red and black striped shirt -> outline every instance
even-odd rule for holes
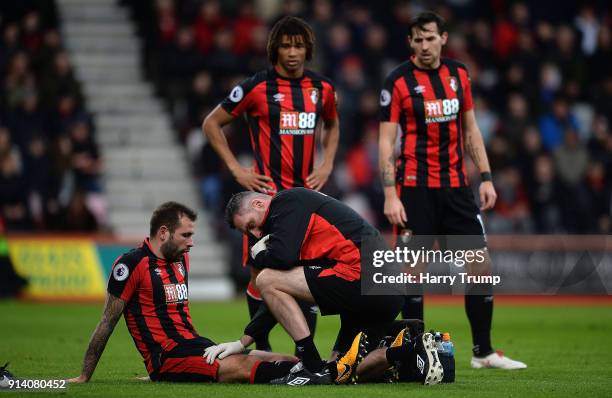
[[[321,118],[327,122],[337,118],[335,93],[333,85],[330,80],[307,69],[302,77],[293,79],[281,77],[273,67],[249,77],[235,87],[221,105],[228,112],[237,117],[245,112],[249,128],[251,145],[254,154],[256,171],[272,178],[274,188],[278,191],[294,187],[307,186],[306,179],[313,169],[315,149],[315,131]]]
[[[159,367],[159,357],[162,352],[171,350],[179,344],[199,337],[193,326],[188,306],[188,275],[189,263],[188,254],[184,255],[181,261],[169,264],[153,255],[148,238],[139,247],[123,255],[116,260],[109,278],[107,292],[126,302],[124,317],[130,334],[143,358],[149,373]]]
[[[397,160],[396,178],[399,185],[408,186],[421,186],[434,188],[447,187],[460,187],[468,185],[464,162],[464,144],[462,124],[462,113],[473,109],[473,105],[470,81],[466,67],[459,62],[442,58],[440,66],[436,69],[428,70],[419,68],[414,64],[412,59],[399,65],[386,78],[380,97],[381,121],[398,123],[402,129],[401,144],[401,152]]]

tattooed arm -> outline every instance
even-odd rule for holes
[[[480,173],[490,173],[491,171],[486,151],[480,130],[476,122],[474,111],[472,110],[463,113],[463,126],[465,141],[465,147],[470,156]],[[494,207],[497,196],[493,185],[491,181],[483,181],[480,186],[479,191],[480,196],[481,210],[486,210]]]
[[[476,122],[474,111],[471,110],[463,114],[463,127],[465,139],[466,149],[480,173],[491,172],[486,151],[480,130]]]
[[[107,294],[105,308],[102,317],[95,330],[90,340],[85,356],[80,377],[69,379],[68,382],[79,383],[84,383],[89,381],[93,373],[105,347],[107,342],[124,310],[126,303],[121,299],[116,297],[111,294]]]
[[[385,198],[384,209],[384,214],[392,225],[398,225],[403,226],[407,220],[404,207],[397,195],[395,178],[396,176],[394,151],[398,125],[396,123],[388,122],[380,122],[379,149],[379,165]]]

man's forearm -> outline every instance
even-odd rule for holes
[[[102,320],[97,326],[90,340],[88,348],[86,352],[81,373],[88,381],[90,379],[104,350],[110,336],[116,324],[109,320]]]
[[[393,148],[388,149],[388,145],[381,143],[380,145],[379,158],[380,156],[379,163],[381,181],[386,195],[388,194],[395,195],[396,176],[395,165],[395,157],[393,153]]]
[[[230,149],[226,138],[222,130],[221,126],[205,122],[203,128],[205,134],[213,148],[226,165],[231,172],[233,173],[235,169],[241,167],[240,163],[238,161]]]
[[[381,180],[386,198],[387,197],[396,195],[395,189],[396,183],[395,156],[394,152],[397,133],[397,124],[386,122],[380,124],[379,147],[379,168]]]
[[[321,141],[322,147],[323,149],[324,163],[329,165],[333,165],[335,157],[339,143],[339,125],[337,121],[335,121],[326,125],[323,130],[323,135]]]
[[[490,172],[491,170],[483,140],[479,130],[471,130],[466,132],[466,149],[476,167],[480,173],[486,172]]]

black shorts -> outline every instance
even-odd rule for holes
[[[433,243],[433,236],[447,236],[447,242],[438,242],[444,248],[451,248],[474,249],[486,247],[486,237],[479,209],[476,205],[473,193],[470,187],[448,188],[406,187],[401,186],[399,196],[406,212],[407,219],[406,228],[396,227],[397,245],[406,245],[407,236],[413,236],[426,235],[426,238],[410,239],[410,246],[430,248]],[[448,239],[448,236],[460,235],[466,238]]]
[[[216,382],[220,362],[216,361],[209,365],[203,355],[205,349],[216,344],[209,339],[200,336],[194,339],[185,341],[172,349],[161,354],[160,359],[160,366],[150,374],[151,380],[155,381],[178,382]]]
[[[360,331],[364,331],[368,336],[368,340],[373,346],[367,349],[375,348],[379,340],[384,336],[390,325],[395,319],[402,307],[405,298],[398,296],[361,295],[361,280],[349,281],[335,275],[319,276],[327,268],[319,266],[303,266],[304,273],[311,293],[323,316],[339,314],[341,322],[340,328],[333,351],[346,352],[354,338]]]

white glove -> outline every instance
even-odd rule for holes
[[[245,348],[241,342],[238,340],[233,342],[223,343],[206,348],[203,356],[205,357],[208,364],[213,364],[216,358],[222,359],[226,357],[231,355],[236,354],[243,352]]]
[[[267,248],[267,242],[268,242],[270,238],[270,233],[262,238],[255,244],[250,248],[251,256],[254,260],[258,254],[262,251],[266,250]]]

